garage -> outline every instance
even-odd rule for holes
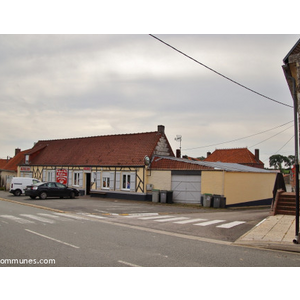
[[[172,180],[173,202],[178,203],[195,203],[199,204],[201,197],[201,172],[199,171],[193,172],[195,171],[172,171]]]

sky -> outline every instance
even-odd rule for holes
[[[174,152],[180,147],[180,142],[175,140],[176,135],[182,135],[181,149],[183,155],[199,157],[218,149],[247,147],[253,153],[255,148],[260,150],[260,158],[268,167],[268,159],[272,154],[294,155],[293,122],[293,109],[258,95],[228,80],[190,59],[147,34],[34,35],[9,35],[0,35],[0,127],[6,130],[1,130],[0,145],[0,157],[14,156],[15,147],[23,150],[31,148],[38,140],[54,139],[156,131],[158,125],[164,125],[166,134]],[[219,34],[157,34],[155,36],[212,69],[253,90],[282,103],[293,106],[292,98],[282,71],[283,59],[298,40],[300,36],[296,35]]]
[[[157,23],[139,28],[131,15],[125,15],[128,21],[115,29],[94,29],[81,27],[84,22],[78,23],[76,11],[71,16],[74,26],[71,31],[69,24],[60,26],[61,17],[57,13],[59,26],[38,26],[26,14],[26,21],[15,28],[11,19],[5,15],[1,22],[0,39],[0,158],[13,157],[17,147],[23,150],[30,149],[38,140],[43,140],[156,131],[158,125],[164,125],[166,134],[174,153],[181,145],[182,155],[201,157],[217,149],[240,148],[247,147],[252,153],[256,149],[260,149],[260,158],[268,168],[269,157],[274,154],[294,155],[294,139],[292,98],[282,71],[283,59],[300,38],[299,34],[287,34],[285,30],[253,29],[228,22],[224,23],[225,31],[207,26],[203,29],[199,24],[206,18],[197,19],[199,27],[185,27],[182,31],[182,25],[170,29],[170,23],[161,23],[165,17],[164,13],[157,14]],[[248,90],[217,74],[204,65],[242,85],[279,102],[272,101]],[[149,32],[159,32],[152,34],[200,63],[198,63],[155,39]],[[197,12],[189,11],[191,18],[183,17],[190,26],[196,21]],[[283,14],[280,8],[277,12],[275,3],[270,21]],[[254,18],[250,6],[246,18]],[[92,12],[92,17],[83,19],[87,24],[96,15]],[[265,22],[265,15],[258,15],[257,22],[261,19]],[[183,137],[181,143],[175,140],[176,135]],[[175,0],[177,12],[181,12],[181,8]],[[223,13],[215,16],[222,22]],[[177,20],[175,14],[169,16],[172,21]],[[107,22],[107,18],[102,14],[103,22]],[[55,9],[49,6],[50,15]],[[162,13],[170,8],[162,7]],[[232,19],[230,15],[226,15],[227,21]],[[44,15],[46,21],[52,17]],[[237,15],[240,20],[243,16]]]

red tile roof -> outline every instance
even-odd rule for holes
[[[98,136],[93,137],[77,138],[54,140],[46,140],[40,141],[29,151],[30,157],[30,165],[42,165],[65,166],[144,166],[144,158],[146,155],[150,157],[155,153],[157,144],[161,139],[165,140],[169,155],[175,156],[164,133],[154,132],[116,135]]]
[[[196,161],[192,160],[186,159],[167,157],[154,157],[153,161],[151,163],[151,169],[156,170],[211,170],[215,168],[196,164],[192,163]]]
[[[8,160],[6,159],[0,159],[0,170],[3,169],[8,162]]]
[[[218,149],[208,156],[204,161],[211,162],[219,162],[232,163],[236,163],[255,167],[262,168],[264,167],[264,165],[260,160],[256,158],[254,154],[250,152],[247,148],[237,148],[235,149]]]
[[[10,159],[4,167],[3,169],[5,170],[12,171],[17,171],[17,166],[22,163],[24,162],[24,157],[29,151],[30,150],[25,150],[18,153],[12,158]]]

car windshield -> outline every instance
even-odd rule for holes
[[[60,183],[56,183],[57,187],[62,188],[66,188],[66,186],[65,185]]]

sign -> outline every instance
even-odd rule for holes
[[[67,185],[68,174],[68,170],[66,169],[57,169],[56,172],[56,182],[63,183],[61,184]]]
[[[24,172],[28,171],[31,171],[31,168],[29,167],[20,167],[20,171],[22,172],[26,171]]]

